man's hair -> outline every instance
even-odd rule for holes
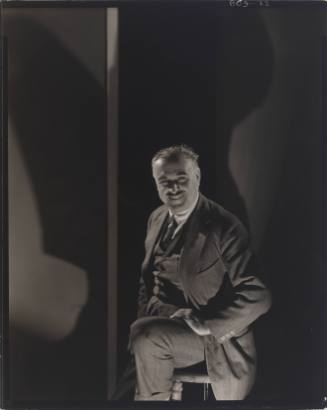
[[[157,160],[161,159],[168,162],[169,161],[177,161],[183,156],[188,159],[192,160],[197,167],[198,165],[199,167],[198,162],[199,155],[195,153],[195,151],[190,147],[186,145],[182,144],[183,145],[176,145],[165,148],[160,150],[153,156],[152,161],[152,166]]]

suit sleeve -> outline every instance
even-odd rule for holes
[[[137,318],[139,318],[147,315],[146,310],[147,304],[149,300],[148,294],[144,280],[142,274],[141,274],[139,282],[138,295],[138,299]],[[147,234],[149,230],[151,225],[152,219],[153,214],[151,214],[148,220],[147,227]]]
[[[250,248],[248,235],[244,227],[239,223],[235,223],[226,233],[220,241],[217,236],[215,243],[234,291],[232,301],[228,306],[217,312],[216,317],[205,321],[212,334],[222,343],[243,330],[253,322],[260,316],[268,311],[271,305],[271,297],[269,291],[261,280],[257,275],[257,269],[255,259],[253,253]]]
[[[148,301],[148,297],[146,287],[142,275],[139,282],[138,299],[137,319],[138,318],[139,318],[147,315],[146,310],[147,305]]]

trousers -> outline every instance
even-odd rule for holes
[[[171,395],[174,369],[190,366],[196,364],[205,360],[204,347],[202,337],[193,332],[182,319],[172,319],[154,316],[139,319],[134,322],[131,327],[130,342],[131,351],[135,357],[137,381],[137,388],[135,400],[169,400]]]

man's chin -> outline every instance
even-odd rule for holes
[[[167,206],[173,210],[176,211],[180,211],[184,210],[185,206],[185,201],[181,199],[175,200],[171,199],[167,201]]]

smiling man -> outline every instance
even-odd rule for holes
[[[199,191],[201,174],[198,164],[198,155],[189,147],[182,145],[160,150],[152,159],[152,169],[159,196],[163,204],[150,215],[145,243],[146,253],[141,273],[138,307],[138,319],[132,324],[130,338],[131,350],[135,358],[137,381],[136,400],[170,400],[175,368],[183,368],[205,361],[216,400],[241,400],[247,396],[255,380],[256,356],[251,324],[270,307],[270,293],[259,278],[246,230],[236,217],[219,205],[203,196]]]
[[[153,174],[161,201],[166,204],[174,215],[183,214],[194,207],[199,195],[200,174],[200,170],[196,162],[196,156],[184,148],[176,152],[176,148],[172,148],[169,156],[167,157],[169,150],[159,152],[154,158],[152,164]],[[188,152],[188,157],[186,154],[180,155],[183,151]]]

